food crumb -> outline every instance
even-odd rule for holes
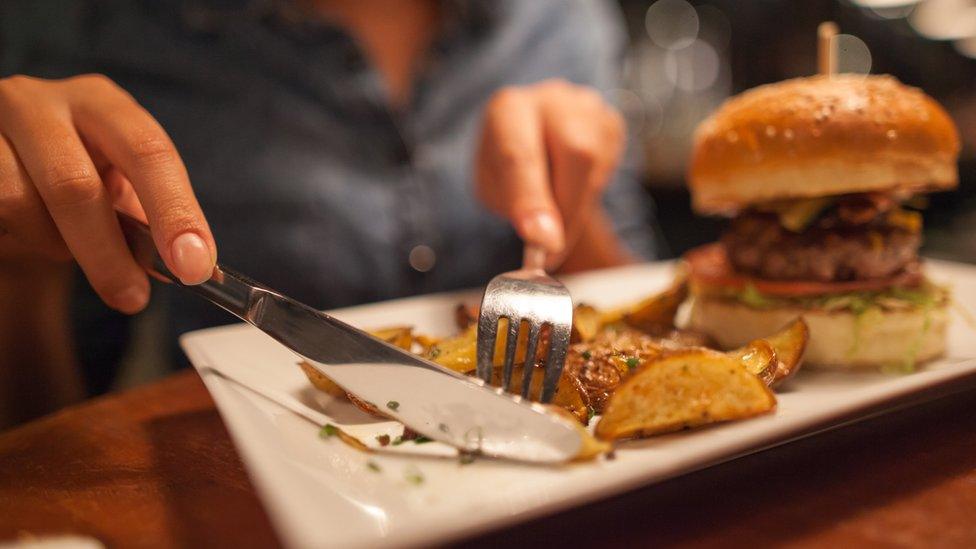
[[[375,437],[380,446],[384,447],[389,445],[391,441],[391,437],[387,434],[382,434],[384,435],[379,435]]]

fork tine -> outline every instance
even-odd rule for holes
[[[535,357],[541,330],[541,325],[535,322],[530,322],[526,351],[523,367],[524,368],[521,395],[524,398],[529,398],[531,383],[534,371],[535,363]]]
[[[492,375],[495,345],[499,321],[499,317],[494,315],[486,314],[484,307],[479,315],[477,345],[477,376],[486,382],[486,384],[490,384]]]
[[[566,324],[551,324],[549,338],[549,350],[546,359],[543,385],[540,397],[540,401],[544,403],[550,402],[554,395],[563,369],[570,340],[570,326]]]
[[[506,392],[510,389],[513,368],[516,352],[521,321],[513,316],[508,316],[508,330],[506,344],[505,357],[503,367],[503,373],[502,386]]]

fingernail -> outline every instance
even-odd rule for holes
[[[534,212],[526,217],[523,226],[524,236],[533,240],[533,243],[543,246],[548,253],[558,253],[562,251],[565,245],[563,230],[561,223],[551,212],[542,210]]]
[[[144,308],[149,298],[149,292],[148,287],[138,285],[127,288],[117,293],[112,304],[121,311],[128,313],[133,313],[139,311]]]
[[[188,285],[193,285],[201,283],[207,280],[212,276],[214,265],[214,260],[209,248],[201,237],[194,233],[188,232],[177,237],[172,243],[171,256],[175,270],[174,274],[178,276],[181,282]]]

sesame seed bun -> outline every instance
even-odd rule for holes
[[[958,131],[944,109],[929,96],[888,76],[837,75],[800,78],[754,88],[731,99],[697,128],[688,178],[695,208],[699,213],[731,215],[750,205],[769,201],[874,191],[894,191],[908,194],[954,188],[959,183],[956,163],[960,148]]]

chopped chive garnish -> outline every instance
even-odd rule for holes
[[[380,466],[376,463],[373,461],[368,461],[366,464],[367,468],[375,472],[380,472],[381,470]]]
[[[388,408],[394,411],[398,410],[399,406],[399,402],[390,400],[386,405],[387,407]]]
[[[581,354],[581,355],[583,359],[587,360],[591,359],[591,353],[588,349]]]
[[[393,440],[392,444],[393,446],[397,446],[403,443],[404,441],[402,436],[398,436]]]
[[[596,413],[594,408],[592,407],[588,407],[588,420],[591,420],[595,417]]]
[[[325,424],[321,429],[319,433],[320,437],[325,438],[332,437],[338,433],[338,428],[331,424]]]
[[[415,485],[421,485],[424,481],[424,477],[420,471],[414,467],[413,467],[406,470],[404,474],[407,481],[408,482]]]
[[[434,440],[430,438],[422,435],[418,435],[417,437],[413,439],[414,443],[417,444],[422,444],[426,443],[431,442]]]
[[[640,359],[636,357],[629,357],[626,361],[626,363],[629,369],[633,369],[637,367],[640,361]]]

